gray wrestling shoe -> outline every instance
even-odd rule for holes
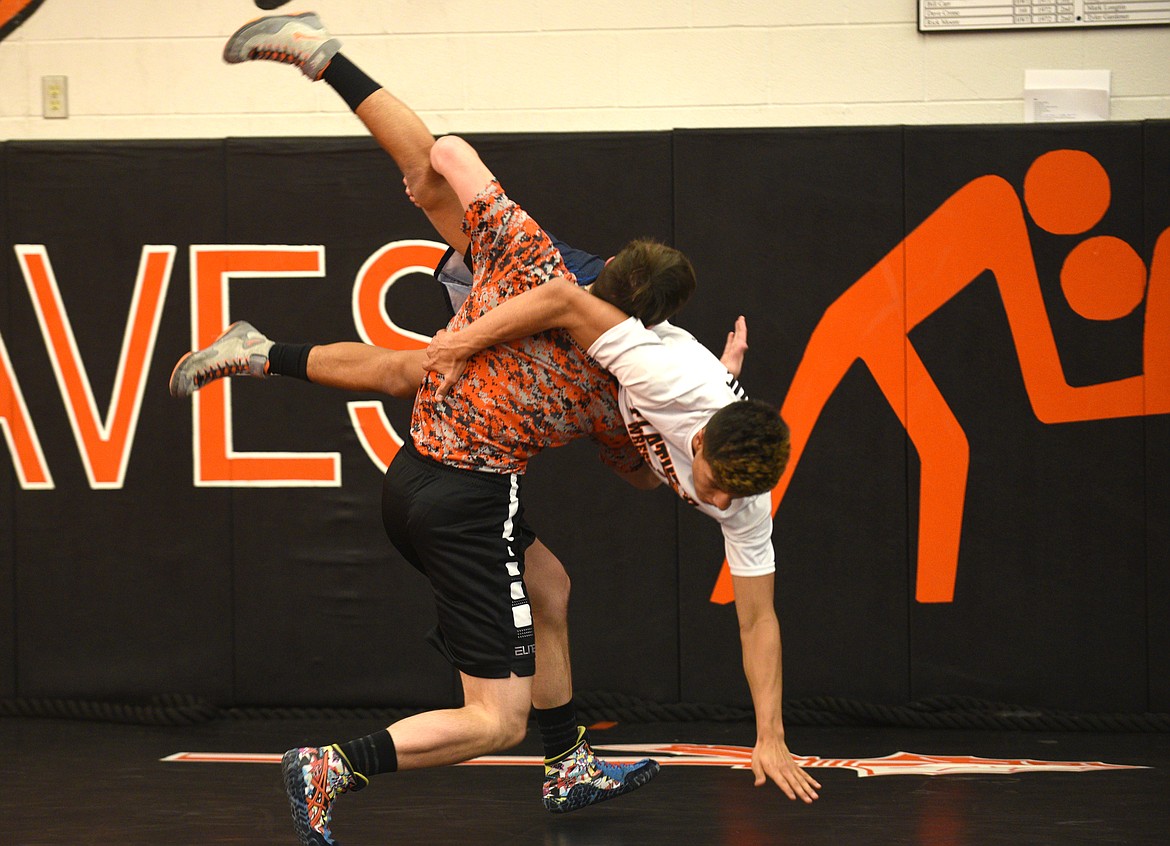
[[[187,353],[177,363],[170,377],[169,388],[172,395],[178,397],[189,397],[197,390],[209,383],[225,377],[242,375],[263,378],[267,377],[268,355],[273,343],[247,322],[241,321],[233,324],[209,346],[201,350]]]
[[[263,17],[244,25],[229,38],[223,53],[224,61],[232,64],[255,60],[269,60],[295,65],[311,80],[318,80],[341,47],[341,42],[327,33],[316,13],[304,13],[297,15],[278,15]]]

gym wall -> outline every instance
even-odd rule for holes
[[[1027,69],[1108,69],[1111,75],[1110,118],[1123,121],[1170,118],[1170,76],[1165,71],[1170,29],[1162,25],[944,33],[918,31],[918,4],[907,0],[824,2],[813,0],[698,0],[691,2],[602,0],[586,4],[569,0],[445,0],[441,3],[379,0],[319,0],[290,8],[316,10],[352,60],[414,108],[433,133],[663,131],[679,128],[875,125],[1004,124],[1025,121],[1023,86]],[[343,102],[325,85],[310,85],[296,69],[271,63],[229,66],[220,57],[229,34],[259,13],[251,0],[210,0],[186,5],[147,0],[5,0],[0,6],[0,140],[160,139],[350,135],[363,132]],[[66,76],[68,119],[45,119],[42,80]],[[6,15],[26,18],[17,28],[5,27]]]
[[[1170,711],[1170,347],[1170,121],[1086,125],[843,128],[473,136],[512,197],[567,243],[607,255],[640,234],[671,241],[695,261],[701,288],[677,321],[718,353],[737,314],[748,318],[750,349],[742,378],[751,395],[782,405],[794,433],[794,467],[775,492],[778,597],[788,698],[834,695],[897,703],[945,693],[1082,711]],[[227,705],[439,705],[456,701],[456,677],[421,637],[434,620],[426,584],[386,542],[380,523],[380,462],[392,448],[381,420],[404,434],[410,404],[284,380],[239,379],[178,401],[165,388],[177,357],[240,318],[279,340],[416,344],[446,321],[439,290],[416,266],[436,249],[426,219],[402,198],[398,173],[368,139],[10,142],[0,145],[0,416],[7,448],[0,462],[0,696],[122,699],[187,692]],[[571,622],[576,689],[620,692],[655,701],[749,704],[717,526],[664,491],[634,492],[604,469],[584,442],[536,458],[525,482],[528,519],[573,576]]]

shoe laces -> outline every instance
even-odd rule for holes
[[[299,53],[292,53],[287,51],[271,48],[258,47],[252,49],[247,56],[251,60],[269,60],[303,67],[311,56],[311,52]]]
[[[200,388],[212,381],[229,376],[233,376],[250,371],[250,363],[248,358],[237,358],[219,362],[209,368],[198,371],[193,378],[193,382],[196,388]]]
[[[326,747],[315,750],[312,754],[313,759],[310,764],[306,786],[306,813],[310,828],[320,833],[327,843],[333,843],[330,827],[332,812],[332,804],[338,795],[349,791],[357,786],[357,779],[347,765],[342,754],[334,747]]]
[[[319,763],[315,766],[320,766],[321,786],[331,801],[339,794],[348,792],[357,786],[358,779],[351,769],[345,757],[337,747],[337,745],[324,748],[319,754]]]

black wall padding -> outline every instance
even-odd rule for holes
[[[483,136],[471,139],[511,196],[565,242],[607,256],[638,235],[674,243],[695,262],[700,289],[677,321],[718,354],[737,314],[748,318],[750,349],[741,380],[751,395],[777,404],[820,395],[818,410],[776,514],[777,587],[789,722],[874,719],[907,726],[1054,719],[1045,726],[1077,727],[1076,714],[1111,715],[1116,730],[1170,707],[1170,413],[1165,362],[1145,360],[1148,332],[1170,333],[1158,304],[1170,295],[1170,257],[1152,267],[1155,245],[1170,226],[1170,121],[1070,125],[824,128]],[[289,380],[232,382],[231,439],[236,452],[338,452],[340,486],[196,486],[192,402],[168,396],[167,377],[192,340],[192,245],[321,245],[322,276],[232,278],[226,312],[285,342],[358,340],[352,291],[365,263],[389,242],[436,239],[424,216],[403,198],[400,174],[369,138],[146,142],[0,143],[0,333],[55,486],[23,489],[8,451],[0,453],[0,698],[6,702],[139,703],[177,689],[192,720],[214,709],[421,709],[459,702],[458,677],[421,638],[434,621],[428,586],[391,548],[380,527],[380,474],[351,425],[347,402],[371,399]],[[615,478],[583,441],[534,459],[526,486],[528,520],[570,571],[574,683],[582,695],[582,711],[630,718],[682,709],[741,717],[748,704],[734,606],[711,602],[724,552],[717,526],[664,491],[636,492]],[[15,245],[44,246],[99,416],[110,409],[139,262],[146,244],[175,251],[122,485],[91,486]],[[1064,149],[1091,157],[1110,187],[1100,218],[1078,232],[1055,232],[1025,187],[1036,161]],[[1125,314],[1086,316],[1061,281],[1090,238],[1141,265],[1146,280]],[[428,336],[446,321],[434,281],[414,273],[392,287],[383,309],[401,327]],[[927,443],[952,430],[924,416],[936,394],[970,449],[961,510],[941,507],[933,479],[955,479],[954,450],[924,459],[905,422]],[[1144,406],[1105,403],[1056,421],[1043,408],[1064,388],[1076,397],[1112,384],[1141,384]],[[922,578],[939,573],[939,525],[954,525],[953,601],[921,601]],[[880,375],[859,352],[877,324],[894,328]],[[1034,358],[1050,335],[1061,385],[1037,388]],[[1107,303],[1122,272],[1107,261],[1086,284]],[[397,431],[406,432],[410,403],[390,398],[382,407]],[[128,703],[109,717],[142,718]],[[966,205],[982,185],[993,198]]]
[[[1042,710],[951,695],[898,705],[886,705],[838,697],[820,697],[787,701],[784,720],[788,726],[852,726],[1015,731],[1145,733],[1170,731],[1170,713],[1126,713],[1100,714]],[[390,723],[419,712],[418,708],[329,708],[283,707],[219,708],[194,696],[159,696],[144,704],[38,699],[0,699],[0,717],[50,718],[138,725],[177,726],[200,725],[219,720],[252,721],[365,719]],[[578,718],[587,724],[605,721],[630,723],[663,722],[745,722],[754,720],[753,709],[694,702],[662,703],[650,702],[621,693],[579,693],[575,698]]]
[[[910,606],[911,698],[949,692],[1083,710],[1144,710],[1147,706],[1146,568],[1144,491],[1165,482],[1145,476],[1141,417],[1049,423],[1038,421],[1023,382],[1020,356],[1009,328],[1003,289],[1021,286],[1021,281],[986,271],[909,334],[969,440],[971,456],[955,604]],[[1112,124],[1085,128],[1069,125],[1003,133],[990,127],[906,129],[907,227],[911,229],[979,174],[1001,175],[1018,192],[1035,158],[1052,150],[1073,149],[1091,153],[1109,173],[1113,199],[1101,222],[1087,234],[1117,236],[1142,249],[1143,146],[1141,125]],[[1063,261],[1084,235],[1053,235],[1025,217],[1041,292],[1068,384],[1089,385],[1141,373],[1142,309],[1118,321],[1095,323],[1072,312],[1059,283]],[[911,517],[917,511],[916,486],[910,485]]]

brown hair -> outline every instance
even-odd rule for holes
[[[651,239],[639,239],[629,243],[607,263],[591,287],[591,292],[648,325],[659,323],[678,312],[694,292],[696,285],[694,270],[689,260],[679,251]]]
[[[775,407],[758,400],[735,401],[721,409],[712,416],[704,430],[702,451],[711,467],[714,480],[720,489],[735,496],[748,496],[767,492],[776,485],[788,462],[790,447],[788,428]]]

